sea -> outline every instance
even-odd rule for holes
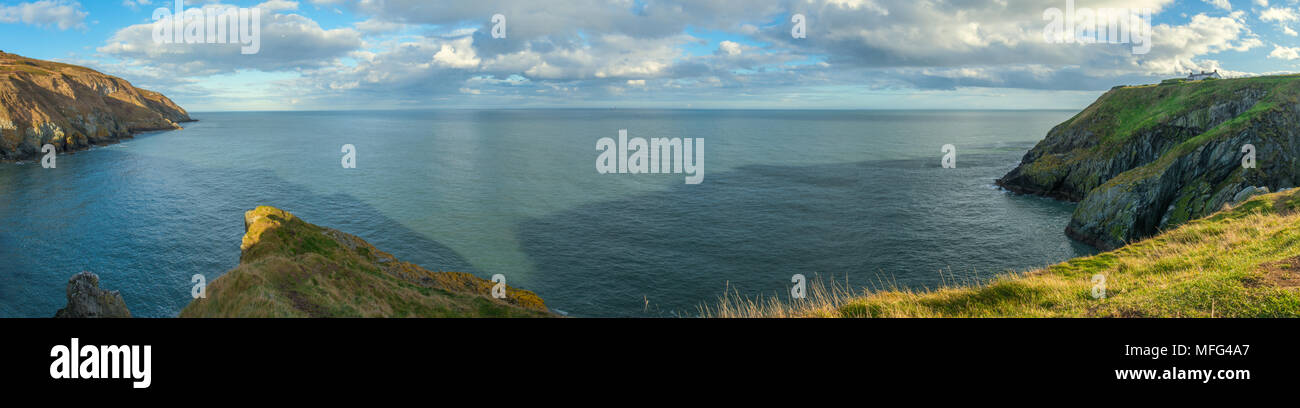
[[[857,290],[892,288],[924,289],[975,283],[1009,272],[1031,270],[1096,251],[1064,235],[1074,204],[1007,192],[993,185],[1053,126],[1071,117],[1072,111],[961,111],[525,109],[445,111],[197,112],[183,130],[145,133],[119,143],[56,157],[56,168],[44,169],[39,161],[0,164],[0,317],[50,317],[65,304],[66,279],[83,270],[99,274],[102,288],[119,291],[136,317],[174,317],[191,299],[194,274],[213,281],[238,264],[244,212],[264,204],[284,209],[309,222],[355,234],[395,256],[434,271],[464,271],[486,278],[501,274],[509,285],[534,291],[556,312],[576,317],[689,317],[724,296],[789,296],[796,275]],[[597,171],[598,140],[617,137],[625,129],[628,138],[703,140],[702,181],[691,185],[681,173],[638,174]]]

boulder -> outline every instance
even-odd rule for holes
[[[89,272],[80,272],[69,279],[66,290],[67,306],[57,311],[54,317],[59,318],[130,318],[131,315],[122,297],[118,291],[106,291],[99,288],[99,279],[97,275]]]
[[[1234,204],[1242,202],[1254,196],[1269,193],[1268,187],[1262,187],[1248,186],[1236,194],[1233,198],[1232,202]]]

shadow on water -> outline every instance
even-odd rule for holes
[[[941,169],[938,160],[898,160],[803,166],[751,165],[723,173],[710,173],[701,185],[670,184],[667,190],[618,200],[596,203],[521,223],[517,229],[522,248],[538,269],[534,289],[553,307],[580,316],[655,316],[696,315],[699,305],[715,300],[729,288],[744,295],[788,293],[794,273],[831,279],[858,287],[878,287],[885,281],[912,288],[937,288],[947,275],[985,278],[1008,271],[1039,267],[1095,252],[1091,247],[1069,240],[1063,232],[1074,204],[1006,193],[991,186],[994,179],[1011,169],[1005,154],[964,156],[958,169]],[[608,175],[612,177],[662,177],[655,175]]]
[[[145,317],[175,316],[189,301],[193,274],[203,274],[210,282],[238,264],[244,212],[260,205],[272,205],[290,211],[309,222],[351,233],[402,259],[438,271],[476,272],[467,261],[449,248],[401,225],[366,203],[344,194],[322,195],[261,170],[202,168],[172,159],[141,156],[110,146],[59,158],[58,169],[44,170],[37,164],[8,165],[0,174],[0,317],[49,317],[65,304],[66,279],[83,269],[100,275],[103,288],[121,291],[133,315]]]

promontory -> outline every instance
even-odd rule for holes
[[[0,51],[0,161],[28,160],[38,157],[44,144],[52,145],[57,152],[71,152],[130,138],[137,132],[180,129],[179,123],[193,121],[185,110],[160,93],[134,87],[128,81],[84,67],[34,59]]]
[[[1019,166],[996,182],[1011,191],[1079,202],[1065,231],[1070,236],[1108,251],[1212,213],[1255,194],[1295,187],[1300,171],[1300,75],[1193,81],[1171,80],[1154,85],[1115,87],[1077,115],[1052,129],[1045,138],[1024,156]]]

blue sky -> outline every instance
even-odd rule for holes
[[[450,1],[414,0],[187,1],[186,8],[258,8],[261,50],[248,56],[235,44],[161,44],[152,38],[155,8],[174,8],[174,0],[4,0],[0,7],[0,49],[18,54],[88,66],[168,95],[191,111],[238,110],[404,109],[448,107],[615,107],[833,109],[1079,109],[1113,85],[1147,83],[1200,70],[1217,70],[1230,77],[1300,71],[1300,7],[1295,0],[1074,0],[1073,9],[1139,8],[1151,10],[1149,53],[1134,53],[1132,44],[1083,44],[1050,42],[1044,34],[1048,9],[1069,10],[1066,0],[496,0]],[[506,16],[505,38],[492,38],[494,14]],[[805,16],[804,38],[792,38],[792,14]]]

